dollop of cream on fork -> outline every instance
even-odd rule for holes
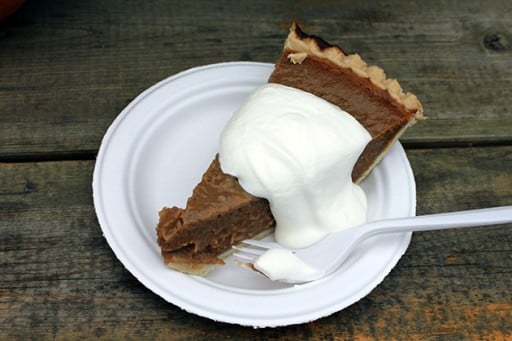
[[[291,250],[283,249],[269,249],[256,259],[253,265],[255,269],[266,275],[270,280],[293,283],[298,283],[305,282],[316,279],[320,276],[319,272],[311,267],[294,254]]]

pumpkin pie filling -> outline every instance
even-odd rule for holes
[[[244,191],[235,178],[222,172],[217,156],[203,175],[202,180],[193,191],[192,196],[188,199],[186,209],[174,207],[170,208],[164,207],[159,213],[159,221],[157,229],[158,240],[165,263],[171,267],[181,271],[202,274],[209,271],[212,265],[224,263],[219,255],[231,249],[231,246],[236,244],[243,240],[256,235],[267,232],[274,222],[267,200],[255,197]]]
[[[378,156],[386,147],[391,145],[390,141],[403,129],[407,126],[409,121],[415,118],[416,112],[410,111],[392,99],[388,92],[379,88],[368,79],[359,77],[350,69],[336,67],[333,63],[313,57],[308,57],[300,64],[290,63],[287,56],[293,51],[285,50],[277,64],[276,68],[270,77],[268,81],[297,88],[309,92],[338,106],[356,118],[372,136],[372,140],[367,146],[354,168],[352,175],[353,181],[358,183],[369,173]]]
[[[353,181],[357,183],[363,180],[384,155],[387,150],[411,124],[424,117],[420,102],[410,93],[405,94],[396,80],[387,79],[380,68],[366,65],[358,55],[347,55],[337,46],[328,43],[318,37],[308,35],[294,24],[285,43],[285,47],[268,81],[307,91],[332,103],[354,116],[366,129],[372,137],[352,171]],[[223,264],[222,255],[242,240],[269,233],[274,222],[267,200],[255,197],[244,191],[235,177],[223,173],[216,156],[189,198],[185,209],[175,207],[169,208],[165,207],[160,211],[157,229],[158,242],[165,262],[171,268],[188,273],[204,275],[216,265]]]

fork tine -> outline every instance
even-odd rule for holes
[[[243,240],[242,243],[248,245],[264,249],[269,250],[267,249],[278,248],[282,248],[284,247],[279,244],[274,242],[267,242],[258,240],[250,239],[246,239],[248,240]]]
[[[234,257],[237,258],[244,260],[249,261],[252,263],[254,263],[257,257],[256,257],[253,255],[247,255],[242,253],[238,253],[238,252],[233,254]]]
[[[266,250],[267,249],[257,248],[253,247],[249,245],[250,246],[233,245],[232,248],[238,251],[233,254],[234,257],[241,259],[251,261],[249,262],[254,263],[260,255],[261,256]]]
[[[254,255],[259,256],[263,254],[265,250],[252,248],[250,247],[246,247],[234,246],[232,247],[238,251],[238,253],[246,253]]]

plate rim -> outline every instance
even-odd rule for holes
[[[207,71],[214,68],[231,67],[262,67],[270,70],[275,64],[256,62],[224,62],[194,67],[183,71],[159,81],[142,92],[131,101],[112,122],[102,139],[95,163],[92,182],[94,207],[102,231],[107,242],[121,264],[147,288],[165,300],[191,313],[217,321],[255,327],[275,327],[308,322],[331,314],[341,310],[357,302],[378,286],[382,281],[395,266],[403,254],[408,248],[412,233],[406,233],[402,235],[405,240],[405,247],[400,251],[396,251],[392,263],[389,270],[377,277],[375,285],[369,285],[369,290],[353,301],[342,307],[326,313],[318,311],[317,316],[302,316],[298,320],[296,316],[282,317],[278,320],[259,319],[255,320],[244,320],[234,315],[221,314],[209,311],[195,309],[181,298],[175,297],[171,300],[167,294],[162,290],[153,286],[135,270],[126,264],[121,255],[122,251],[112,241],[111,231],[107,227],[109,223],[103,208],[100,188],[102,164],[109,144],[123,120],[137,104],[167,84],[194,73]],[[401,144],[397,141],[392,147],[390,151],[394,150],[402,155],[402,160],[405,164],[404,170],[407,174],[409,182],[409,193],[410,199],[409,215],[416,215],[416,188],[413,172],[406,154]],[[196,279],[200,282],[205,279]]]

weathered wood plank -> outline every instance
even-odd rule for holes
[[[509,287],[512,282],[512,225],[475,228],[470,231],[456,230],[418,233],[414,235],[410,248],[385,281],[363,300],[338,313],[315,322],[284,328],[257,330],[213,322],[187,313],[157,297],[135,280],[116,259],[104,239],[95,217],[91,195],[91,180],[94,161],[55,162],[0,164],[0,314],[0,338],[97,338],[111,339],[128,338],[161,339],[243,339],[252,338],[292,340],[301,339],[362,339],[366,338],[387,339],[393,338],[420,339],[439,337],[489,339],[512,338],[512,294]],[[418,214],[507,204],[512,203],[512,147],[409,150],[408,155],[418,181]]]
[[[512,1],[419,2],[399,2],[390,0],[378,3],[325,1],[299,5],[291,1],[236,2],[216,1],[171,2],[159,0],[146,3],[135,1],[90,1],[84,2],[54,1],[30,1],[10,19],[0,25],[0,155],[4,160],[25,155],[54,154],[94,154],[107,127],[126,104],[142,91],[161,79],[194,66],[226,61],[249,60],[273,62],[279,55],[288,24],[295,19],[304,24],[306,29],[344,47],[348,51],[358,51],[368,62],[382,65],[390,76],[397,77],[406,89],[417,93],[424,105],[430,120],[409,131],[403,142],[417,144],[442,143],[510,143],[512,115],[508,93],[512,86]]]

